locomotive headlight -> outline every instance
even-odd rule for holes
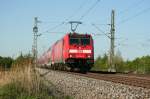
[[[72,56],[73,55],[70,55],[70,59]]]
[[[88,55],[88,58],[92,57],[90,56],[92,55]]]

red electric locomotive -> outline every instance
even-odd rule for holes
[[[68,33],[60,40],[59,40],[46,52],[43,55],[39,60],[39,63],[45,65],[47,65],[56,69],[63,69],[65,67],[70,68],[70,70],[78,69],[85,72],[90,70],[94,63],[94,46],[92,36],[89,34],[84,34],[72,33]]]

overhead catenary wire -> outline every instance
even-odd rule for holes
[[[119,24],[119,25],[131,20],[149,11],[150,11],[150,7],[148,8],[146,8],[139,12],[130,17],[127,18],[117,23]]]
[[[41,33],[49,33],[47,32],[51,33],[49,32],[55,29],[64,25],[65,25],[65,22],[66,24],[68,20],[69,20],[77,14],[84,6],[82,6],[87,4],[87,0],[84,0],[79,7],[75,12],[76,13],[74,13],[70,16],[64,20],[64,21],[57,25],[47,30],[46,30],[43,32]],[[96,0],[96,2],[83,14],[80,18],[80,20],[84,18],[93,8],[97,5],[99,1],[102,1],[100,0]],[[51,22],[46,22],[49,23]],[[45,21],[44,23],[46,23]],[[53,23],[54,23],[54,22],[53,21]],[[55,21],[55,23],[56,23],[56,22]]]
[[[79,13],[80,12],[83,7],[84,9],[84,7],[88,2],[90,0],[84,0],[80,5],[73,13],[73,14],[69,16],[69,17],[64,20],[65,21],[67,21],[76,16],[78,12]]]
[[[53,30],[65,24],[65,22],[61,22],[63,23],[58,24],[55,26],[41,33],[41,34],[46,33],[50,32],[49,31],[49,30]]]
[[[96,7],[96,5],[102,0],[96,0],[96,1],[84,14],[78,19],[81,20],[92,10]]]
[[[41,24],[47,24],[52,23],[50,24],[62,23],[62,21],[41,21]]]
[[[61,23],[57,25],[41,33],[46,33],[50,31],[48,30],[53,30],[65,24],[66,22],[67,24],[67,21],[71,19],[73,17],[78,13],[79,13],[79,12],[84,6],[82,5],[86,5],[88,3],[87,0],[84,0],[73,14],[71,15],[62,22],[59,22]],[[46,23],[51,23],[49,22],[48,22]],[[53,21],[53,23],[54,23],[54,22]]]
[[[134,0],[136,1],[129,6],[123,10],[122,9],[119,13],[118,11],[118,15],[124,14],[125,13],[131,10],[132,9],[137,7],[142,4],[142,2],[146,1],[144,0]]]
[[[109,38],[111,37],[106,34],[110,34],[111,33],[106,33],[95,25],[96,24],[92,24],[92,26],[96,28],[96,29],[102,33],[102,34],[99,35],[104,35]]]
[[[47,31],[47,33],[54,34],[62,34],[67,32],[63,32],[59,31],[61,32],[57,31],[52,32],[54,31]]]
[[[110,24],[102,24],[96,23],[92,23],[91,24],[97,25],[106,26]]]

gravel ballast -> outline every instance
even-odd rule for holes
[[[146,89],[139,87],[130,86],[117,83],[110,82],[102,80],[92,79],[94,78],[89,78],[81,76],[75,75],[70,74],[58,71],[47,70],[43,69],[38,69],[39,72],[44,76],[47,81],[49,81],[56,86],[57,89],[62,92],[66,95],[69,95],[76,99],[150,99],[150,89]]]

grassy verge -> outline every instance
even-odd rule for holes
[[[57,91],[55,87],[56,86],[50,86],[54,88],[49,88],[49,86],[46,86],[45,81],[40,78],[37,74],[33,73],[32,69],[31,69],[29,65],[29,67],[19,68],[12,68],[10,71],[6,71],[0,72],[0,99],[71,99],[71,97],[67,96],[65,96],[60,92]]]

